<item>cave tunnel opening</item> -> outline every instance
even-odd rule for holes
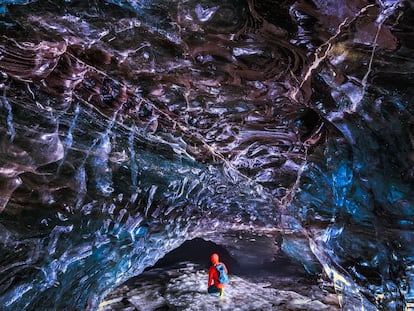
[[[220,260],[226,264],[229,270],[230,274],[253,278],[256,277],[260,278],[265,276],[280,277],[312,278],[306,272],[302,265],[290,258],[281,249],[272,257],[261,254],[259,249],[252,248],[236,253],[229,251],[227,247],[202,238],[196,238],[186,241],[177,248],[166,254],[163,258],[159,259],[155,265],[146,269],[149,270],[156,268],[165,268],[174,266],[184,262],[190,262],[197,265],[202,269],[208,270],[210,263],[210,258],[211,254],[216,253],[220,255]],[[253,258],[247,259],[248,256]]]
[[[136,306],[130,310],[175,310],[175,306],[185,302],[190,304],[201,299],[205,301],[207,296],[208,269],[210,265],[210,257],[212,253],[218,253],[221,261],[228,265],[230,281],[228,285],[231,297],[231,291],[243,297],[252,293],[262,291],[263,286],[277,290],[314,297],[320,297],[321,301],[327,300],[326,289],[324,294],[316,277],[308,274],[302,265],[286,255],[280,248],[273,256],[265,255],[266,251],[260,252],[260,248],[248,246],[242,249],[236,248],[232,245],[222,245],[203,238],[195,238],[185,242],[165,255],[152,266],[147,268],[139,275],[128,280],[105,297],[104,306],[99,310],[125,310],[132,306]],[[247,261],[243,254],[250,253],[251,257]],[[333,289],[328,289],[331,295],[334,295]],[[336,299],[331,299],[333,304],[337,303]],[[243,295],[243,291],[250,292]],[[337,310],[335,305],[332,310]]]
[[[210,258],[211,254],[216,253],[220,255],[220,261],[225,262],[230,271],[237,273],[240,269],[240,265],[237,260],[230,254],[226,248],[216,243],[199,238],[196,238],[191,240],[187,240],[177,248],[169,252],[152,267],[146,269],[169,267],[184,262],[190,262],[199,265],[201,268],[208,269],[210,265]]]

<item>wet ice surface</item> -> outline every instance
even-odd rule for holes
[[[188,262],[183,262],[174,266],[150,269],[138,277],[130,280],[106,297],[105,301],[101,303],[99,311],[120,310],[144,310],[148,311],[161,310],[186,310],[190,311],[203,310],[242,310],[246,311],[257,310],[324,310],[329,311],[340,310],[336,295],[327,291],[333,291],[332,287],[322,290],[314,281],[290,276],[282,276],[272,275],[267,271],[266,277],[260,273],[256,276],[242,276],[230,275],[230,281],[225,290],[225,297],[221,299],[207,294],[206,287],[208,271],[199,265]]]
[[[198,237],[216,241],[245,265],[256,261],[258,256],[269,261],[281,252],[295,259],[312,278],[331,280],[341,306],[347,310],[401,310],[414,304],[414,159],[413,2],[400,0],[285,1],[227,0],[130,0],[50,1],[8,0],[0,6],[0,294],[0,304],[7,310],[95,310],[107,293],[130,278],[136,276],[185,241]]]

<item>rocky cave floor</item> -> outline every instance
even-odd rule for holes
[[[243,276],[231,275],[231,280],[225,291],[225,297],[221,299],[207,294],[206,290],[207,270],[202,268],[198,265],[190,262],[183,262],[178,265],[167,268],[155,268],[147,271],[138,277],[131,279],[111,293],[100,306],[100,311],[119,310],[130,311],[137,310],[141,311],[182,310],[307,310],[340,310],[337,298],[328,288],[322,289],[312,280],[302,278],[282,277],[274,275]]]
[[[230,282],[226,288],[224,298],[215,297],[207,294],[208,263],[202,260],[210,250],[201,251],[193,249],[188,253],[190,249],[186,249],[188,261],[182,261],[183,257],[177,253],[171,254],[140,275],[129,280],[110,293],[100,305],[99,311],[120,310],[126,311],[197,310],[235,310],[325,310],[329,311],[340,310],[337,296],[334,292],[332,284],[309,276],[300,265],[290,260],[285,256],[280,256],[270,263],[253,266],[237,266],[234,260],[227,256],[222,256],[228,263],[230,274]]]

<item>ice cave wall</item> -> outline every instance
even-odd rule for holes
[[[284,235],[282,251],[300,261],[309,273],[333,279],[344,309],[402,310],[414,302],[413,250],[413,152],[414,138],[413,107],[413,7],[409,1],[207,1],[2,1],[0,52],[0,125],[0,233],[0,305],[4,310],[67,309],[95,309],[106,292],[130,277],[138,274],[170,250],[192,237],[215,237],[223,245],[231,243],[226,237],[229,231]]]

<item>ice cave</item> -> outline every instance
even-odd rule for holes
[[[94,310],[245,310],[414,310],[414,2],[405,0],[0,0],[0,310]],[[207,294],[207,271],[210,252],[219,252],[229,267],[230,280],[223,300]]]

